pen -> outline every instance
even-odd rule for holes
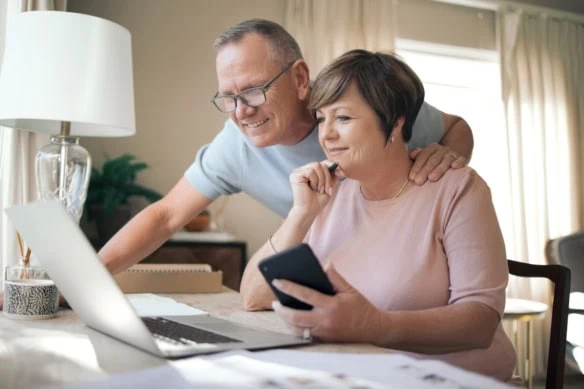
[[[339,165],[337,162],[334,162],[333,164],[328,167],[328,170],[330,174],[333,174],[336,169]]]

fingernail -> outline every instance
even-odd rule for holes
[[[273,283],[271,284],[277,288],[281,288],[282,287],[282,283],[279,279],[275,279],[271,282]]]
[[[281,306],[282,305],[278,302],[280,301],[274,300],[271,305],[273,310],[275,311],[279,309]]]

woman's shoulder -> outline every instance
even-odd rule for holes
[[[442,185],[454,186],[458,186],[467,184],[478,183],[481,185],[486,184],[483,178],[472,168],[467,166],[461,168],[455,169],[449,169],[444,175],[437,183],[439,183]]]
[[[481,192],[485,191],[490,192],[490,189],[484,179],[471,167],[464,167],[457,169],[449,169],[440,180],[423,186],[428,186],[428,189],[435,193],[441,193],[448,198],[458,197],[473,192]]]

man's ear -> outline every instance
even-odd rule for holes
[[[308,99],[310,92],[310,78],[309,69],[307,63],[303,59],[299,59],[297,63],[293,65],[293,72],[294,82],[297,89],[298,98],[303,101]]]

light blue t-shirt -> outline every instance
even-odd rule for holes
[[[289,180],[289,176],[294,169],[309,163],[326,159],[318,140],[318,131],[316,127],[303,141],[291,146],[278,145],[258,148],[253,145],[232,120],[227,120],[224,127],[211,143],[203,146],[197,154],[195,161],[185,172],[185,176],[194,188],[210,199],[215,199],[221,196],[244,192],[284,218],[294,204]],[[441,112],[424,102],[413,126],[412,137],[408,145],[410,149],[440,142],[444,133],[444,125]]]

